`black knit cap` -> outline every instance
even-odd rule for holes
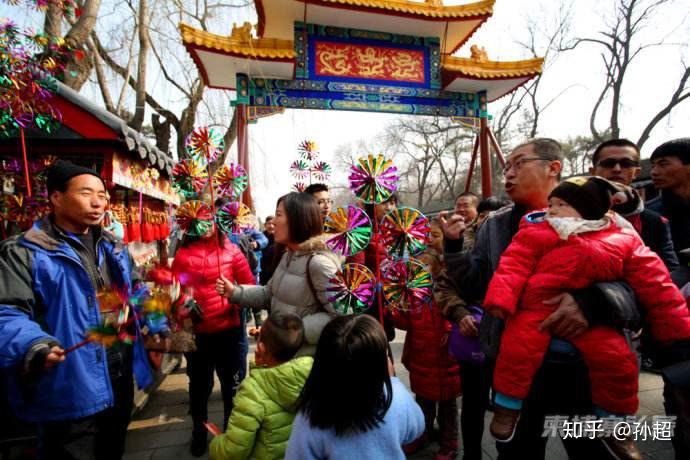
[[[47,188],[49,196],[56,191],[62,191],[66,190],[67,184],[71,178],[81,175],[88,174],[97,177],[103,181],[103,180],[97,172],[91,169],[80,166],[64,160],[58,160],[50,166],[47,171]]]
[[[557,186],[548,197],[556,197],[561,199],[578,211],[582,218],[589,220],[598,220],[604,217],[611,207],[612,203],[612,195],[617,191],[614,185],[605,179],[598,176],[581,176],[567,179]]]
[[[678,157],[684,165],[690,164],[690,138],[679,138],[664,143],[658,146],[653,152],[650,158],[652,161],[658,158],[671,156]]]

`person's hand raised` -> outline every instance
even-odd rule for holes
[[[451,240],[457,240],[461,238],[466,228],[465,220],[460,214],[453,214],[448,217],[449,211],[443,211],[439,214],[439,218],[445,238]]]

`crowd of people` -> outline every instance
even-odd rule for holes
[[[431,220],[428,247],[418,258],[431,271],[434,283],[432,304],[416,311],[387,310],[379,295],[363,315],[340,315],[331,303],[328,286],[344,262],[360,263],[375,271],[386,257],[385,248],[375,240],[364,251],[345,260],[328,249],[323,224],[333,205],[327,185],[315,183],[302,193],[288,193],[278,199],[274,215],[265,219],[263,233],[256,228],[228,238],[212,228],[198,236],[185,235],[178,245],[168,275],[180,283],[179,315],[192,326],[195,346],[185,353],[192,424],[190,453],[215,459],[325,459],[370,458],[401,459],[438,440],[435,459],[481,459],[486,412],[493,411],[490,428],[500,459],[545,459],[547,439],[544,434],[546,416],[622,418],[636,414],[640,361],[662,373],[665,414],[676,418],[673,445],[677,459],[690,459],[690,137],[660,144],[651,154],[651,178],[660,195],[648,201],[632,184],[641,171],[639,147],[624,138],[605,141],[594,150],[590,175],[562,179],[563,151],[557,141],[538,137],[516,147],[508,154],[503,172],[506,200],[464,192],[456,198],[455,209]],[[0,367],[16,417],[38,424],[40,459],[121,458],[132,408],[133,379],[141,389],[152,382],[142,338],[159,343],[171,334],[166,322],[150,322],[138,317],[123,324],[134,339],[131,345],[106,348],[95,342],[71,351],[89,326],[108,313],[98,306],[97,293],[108,286],[127,292],[138,285],[126,247],[100,225],[106,203],[106,185],[97,172],[58,160],[47,173],[51,213],[31,229],[0,244]],[[561,439],[569,458],[643,458],[632,436],[571,437]],[[217,373],[223,400],[223,428],[209,442],[207,405]],[[396,376],[391,346],[397,329],[406,332],[401,362],[409,372],[409,390]],[[373,220],[401,204],[394,194],[384,203],[362,206]],[[254,317],[255,360],[248,363],[248,323]]]

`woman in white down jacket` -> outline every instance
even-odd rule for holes
[[[330,279],[334,277],[339,268],[339,258],[325,246],[326,237],[323,233],[323,225],[317,201],[311,195],[303,193],[289,193],[278,200],[274,221],[275,227],[274,239],[277,244],[285,245],[286,249],[270,281],[265,286],[243,285],[235,285],[223,277],[217,281],[216,288],[219,294],[226,296],[234,303],[251,308],[263,308],[270,304],[270,311],[296,314],[302,318],[305,331],[305,343],[297,355],[313,355],[321,332],[327,323],[337,315],[328,299],[329,295],[327,291]]]

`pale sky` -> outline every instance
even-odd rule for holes
[[[374,139],[397,115],[303,110],[288,110],[283,114],[263,119],[249,128],[251,178],[254,200],[259,218],[273,213],[276,199],[290,190],[293,180],[288,173],[289,165],[297,156],[297,144],[306,138],[316,141],[320,148],[323,160],[335,167],[332,155],[339,145]],[[676,0],[672,5],[665,7],[665,14],[655,16],[655,22],[644,32],[652,40],[666,37],[669,41],[685,45],[651,49],[643,53],[637,63],[631,66],[626,84],[621,117],[622,134],[636,140],[647,121],[666,103],[680,75],[682,60],[689,61],[690,26],[688,0]],[[603,84],[603,67],[597,49],[592,46],[582,46],[576,50],[561,55],[546,71],[543,77],[541,99],[546,101],[566,88],[570,88],[543,115],[538,134],[559,139],[589,133],[589,115],[595,99]],[[491,60],[516,60],[529,57],[514,41],[526,38],[526,24],[530,18],[546,25],[553,20],[558,0],[497,0],[493,15],[456,55],[468,57],[471,44],[478,44],[486,48]],[[573,35],[593,36],[602,25],[603,19],[612,12],[614,0],[575,0],[573,10]],[[670,117],[659,124],[643,148],[643,157],[648,157],[655,146],[668,139],[690,135],[690,101],[685,101]],[[233,22],[256,21],[253,6],[234,10],[231,18],[215,18],[215,23],[223,24],[212,32],[229,35]],[[173,100],[178,97],[160,76],[154,75],[147,81],[158,98]],[[26,13],[17,8],[1,4],[0,16],[9,16],[21,24],[25,22]],[[81,92],[102,106],[100,95],[95,87],[86,85]],[[205,99],[218,103],[220,90],[206,89]],[[497,113],[502,105],[500,100],[488,106],[490,113]],[[346,172],[338,170],[334,182],[342,182]],[[445,4],[461,4],[469,1],[446,0]],[[602,118],[599,123],[600,129],[606,121]],[[147,121],[151,112],[147,109]]]

